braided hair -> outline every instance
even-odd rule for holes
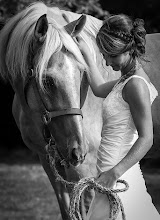
[[[96,41],[100,49],[109,55],[119,55],[129,50],[133,58],[142,58],[145,54],[145,47],[146,41],[145,37],[146,33],[144,26],[144,21],[141,19],[136,19],[134,22],[129,16],[122,14],[118,14],[120,15],[113,15],[109,17],[105,20],[96,37]]]

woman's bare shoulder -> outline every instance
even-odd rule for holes
[[[148,75],[146,73],[142,67],[140,68],[139,69],[135,71],[135,75],[142,77],[149,83],[150,83],[150,79]]]
[[[126,84],[123,90],[123,93],[122,93],[125,100],[126,101],[128,102],[129,99],[145,99],[149,97],[149,92],[148,87],[145,81],[145,80],[149,83],[150,83],[149,77],[148,79],[145,75],[141,74],[136,74],[134,78],[133,76]],[[135,77],[138,76],[140,77]],[[142,79],[146,79],[144,80]]]

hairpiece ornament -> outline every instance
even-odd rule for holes
[[[133,38],[134,37],[130,34],[122,31],[118,31],[110,30],[106,29],[105,31],[110,35],[112,36],[120,39],[126,43],[130,43],[130,42]]]

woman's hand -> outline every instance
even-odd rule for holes
[[[87,59],[87,60],[92,57],[92,55],[89,47],[85,41],[79,36],[76,37],[76,38],[78,42],[78,46],[81,52],[85,59]]]
[[[101,173],[99,177],[97,178],[96,182],[107,188],[114,188],[115,184],[116,186],[117,179],[115,173],[113,169],[112,169],[108,171],[106,171]]]

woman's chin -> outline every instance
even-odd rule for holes
[[[115,71],[119,71],[121,69],[117,66],[112,66],[112,69]]]

